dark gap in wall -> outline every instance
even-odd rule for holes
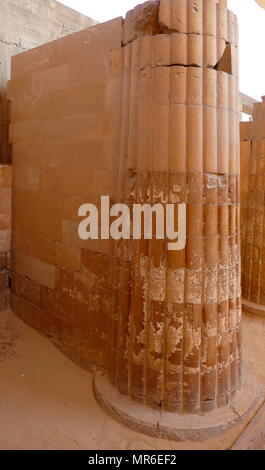
[[[222,57],[218,62],[214,68],[214,69],[218,71],[222,71],[229,74],[232,74],[232,54],[231,43],[227,42],[229,43],[226,43],[226,47],[224,53]]]

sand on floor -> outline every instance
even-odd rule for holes
[[[130,430],[116,422],[102,411],[94,399],[92,391],[92,377],[90,373],[78,367],[65,356],[45,337],[26,325],[9,311],[4,311],[0,316],[0,449],[5,450],[25,449],[96,450],[136,450],[229,449],[244,429],[247,422],[241,424],[217,438],[201,442],[172,442],[148,437]],[[265,319],[248,316],[244,318],[244,357],[251,364],[257,377],[265,391]]]

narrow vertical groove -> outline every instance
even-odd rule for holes
[[[255,187],[253,188],[255,197],[254,198],[254,206],[253,221],[251,237],[251,259],[249,277],[249,299],[252,303],[256,301],[255,294],[255,289],[253,294],[253,278],[255,281],[256,271],[257,267],[255,261],[255,247],[256,237],[255,237],[257,225],[258,215],[258,210],[259,202],[258,204],[259,194],[258,190],[259,170],[258,145],[258,142],[256,142],[253,148],[255,160],[255,165],[254,169],[255,173]]]
[[[131,296],[125,300],[125,295],[124,291],[126,284],[126,276],[124,280],[124,251],[120,242],[117,242],[117,247],[118,273],[118,283],[117,287],[118,291],[118,299],[119,303],[116,310],[119,317],[117,333],[119,369],[119,373],[117,378],[119,390],[123,393],[126,391],[126,382],[128,388],[129,376],[129,350],[127,358],[125,357],[126,343],[128,346],[128,330],[122,327],[124,324],[124,320],[129,322],[130,312],[130,300]],[[125,156],[128,158],[128,139],[129,119],[129,110],[128,101],[130,96],[131,84],[131,74],[126,69],[126,58],[128,53],[130,64],[132,51],[130,45],[129,48],[125,48],[124,51],[125,56],[123,73],[124,79],[123,102],[124,118],[122,121],[122,127],[124,124],[126,131],[125,136],[123,129],[121,130],[123,138],[125,139],[120,156],[119,175],[119,180],[118,189],[120,189],[121,193],[117,199],[118,202],[123,197],[127,198],[127,188],[123,185],[124,174],[127,162]],[[127,290],[130,290],[128,285]]]
[[[148,347],[149,343],[148,339],[149,327],[149,322],[150,314],[149,316],[150,304],[150,275],[151,261],[152,246],[153,240],[151,240],[146,243],[148,243],[147,256],[148,254],[147,265],[147,283],[146,288],[147,292],[146,307],[146,312],[145,316],[146,320],[146,343],[145,366],[145,380],[144,384],[145,390],[145,404],[147,401],[148,388],[147,385],[148,363]],[[150,181],[150,194],[151,192],[150,201],[151,205],[155,204],[154,203],[153,199],[154,185],[154,180],[153,176],[154,168],[154,157],[153,134],[153,128],[154,124],[153,117],[154,110],[153,109],[154,100],[155,84],[154,78],[155,74],[155,69],[151,69],[151,95],[150,97],[152,113],[151,111],[150,128],[151,156]]]
[[[220,374],[222,374],[222,364],[223,360],[221,352],[223,334],[223,330],[220,331],[220,325],[222,321],[222,314],[224,314],[222,311],[221,306],[218,305],[218,327],[217,350],[217,363],[216,367],[217,371],[217,392],[216,401],[218,406],[218,396],[220,393]],[[216,94],[215,98],[216,102],[215,110],[216,118],[216,157],[217,155],[216,164],[217,173],[218,173],[219,149],[219,140],[220,136],[219,123],[219,88],[218,73],[216,79]],[[219,34],[218,27],[219,29],[219,5],[216,5],[216,22],[217,38]],[[220,267],[224,265],[223,260],[221,255],[222,249],[222,241],[221,238],[219,242],[220,256]],[[220,203],[220,192],[218,186],[219,186],[217,181],[218,203]],[[224,279],[224,292],[225,290],[225,283],[226,279]],[[225,303],[225,294],[224,297],[223,295]]]
[[[162,355],[163,365],[161,381],[162,382],[161,391],[161,397],[162,409],[165,409],[165,405],[166,399],[165,394],[165,390],[167,383],[166,371],[167,355],[167,341],[168,327],[167,329],[168,321],[168,308],[169,300],[168,295],[169,287],[168,283],[169,271],[169,254],[167,250],[166,259],[166,265],[167,267],[166,271],[165,294],[165,305],[163,317],[163,342]],[[171,133],[170,134],[171,126],[171,107],[172,85],[172,72],[170,69],[169,76],[169,98],[168,111],[169,109],[168,118],[168,148],[167,171],[167,202],[171,204],[170,195],[170,174],[172,170],[171,165],[170,157],[171,153],[171,139],[170,141]],[[170,40],[170,61],[172,64],[172,40]],[[165,219],[164,227],[167,228],[167,222]],[[171,18],[172,16],[172,2],[171,5]],[[167,237],[167,234],[164,235]]]
[[[252,270],[250,278],[250,300],[256,303],[259,303],[258,287],[259,283],[260,269],[261,269],[260,260],[261,229],[262,203],[261,199],[264,197],[263,189],[261,184],[262,174],[262,159],[260,153],[260,147],[259,142],[255,142],[256,156],[255,154],[256,162],[256,186],[255,190],[256,194],[255,213],[255,218],[253,235],[252,246],[253,255],[252,264]]]
[[[201,98],[200,96],[201,114],[201,127],[202,137],[201,150],[202,154],[201,159],[202,159],[201,164],[201,204],[204,205],[204,174],[205,170],[204,149],[204,132],[206,124],[205,123],[205,118],[204,95],[204,82],[205,70],[202,68],[200,82],[201,80],[200,88]],[[200,337],[199,358],[198,356],[199,364],[198,362],[199,370],[198,382],[199,384],[199,396],[198,394],[199,401],[198,405],[198,410],[203,411],[203,405],[202,401],[206,401],[201,399],[203,390],[201,381],[202,367],[201,369],[202,359],[203,337],[204,333],[203,316],[203,305],[201,305],[199,309],[199,325]],[[201,288],[203,293],[203,275],[201,270],[200,278]],[[204,3],[202,3],[202,23],[204,16]],[[204,40],[202,44],[203,53],[202,53],[204,59],[205,53]],[[201,210],[201,223],[203,226],[203,210]],[[204,255],[203,253],[201,263],[204,264]],[[203,22],[202,24],[202,33],[203,31]],[[201,297],[201,301],[203,304],[203,300]]]
[[[259,196],[258,199],[258,219],[256,228],[255,232],[256,236],[256,257],[255,263],[257,275],[257,285],[253,280],[252,289],[252,296],[254,297],[255,288],[257,288],[257,293],[256,302],[260,304],[260,285],[261,273],[262,249],[263,235],[262,230],[264,214],[264,206],[262,203],[262,198],[264,201],[264,159],[262,158],[262,154],[260,150],[260,145],[258,145],[258,178],[257,191]],[[253,249],[255,246],[255,244],[253,244]],[[253,275],[252,279],[255,277]]]
[[[250,288],[251,282],[250,284],[252,265],[252,245],[251,240],[253,240],[254,229],[256,200],[256,193],[255,189],[257,184],[257,173],[255,169],[256,163],[256,156],[254,150],[256,147],[252,144],[250,164],[251,164],[251,168],[249,188],[249,192],[250,200],[248,205],[251,209],[251,218],[249,223],[248,223],[246,235],[246,255],[244,269],[244,273],[246,288],[243,293],[243,294],[247,300],[251,300],[250,297]],[[252,169],[254,167],[254,179],[252,174]],[[253,178],[255,181],[255,183],[253,182]]]

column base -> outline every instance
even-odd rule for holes
[[[265,317],[265,306],[263,305],[258,304],[242,299],[242,306],[243,310],[249,313],[263,317]]]
[[[119,422],[137,432],[145,434],[153,437],[178,441],[190,440],[195,441],[200,441],[217,436],[248,417],[258,404],[258,396],[256,384],[250,368],[244,365],[243,370],[242,385],[236,394],[231,400],[229,405],[201,415],[172,413],[153,409],[145,406],[136,402],[129,397],[121,394],[115,387],[111,385],[106,375],[98,376],[94,379],[94,392],[95,398],[98,403],[105,412]]]

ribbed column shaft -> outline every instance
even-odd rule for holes
[[[253,123],[241,123],[241,165],[243,170],[241,178],[242,196],[242,202],[243,208],[241,218],[242,231],[243,235],[242,240],[242,295],[244,300],[265,307],[265,252],[264,248],[265,238],[265,232],[264,228],[265,220],[265,203],[264,205],[265,187],[265,102],[254,104],[254,108]]]
[[[141,28],[141,15],[151,2],[129,13],[125,21],[124,47],[113,53],[113,82],[121,97],[120,118],[120,130],[118,139],[119,165],[116,169],[117,187],[116,201],[131,205],[135,203],[187,204],[187,242],[184,251],[168,252],[166,240],[122,240],[116,247],[114,312],[111,333],[113,341],[110,357],[111,381],[120,391],[145,404],[176,412],[192,412],[209,411],[227,404],[229,397],[239,388],[241,372],[240,230],[239,183],[239,135],[237,23],[234,15],[213,1],[163,0],[151,3],[159,8],[155,27],[148,29],[148,36]]]

